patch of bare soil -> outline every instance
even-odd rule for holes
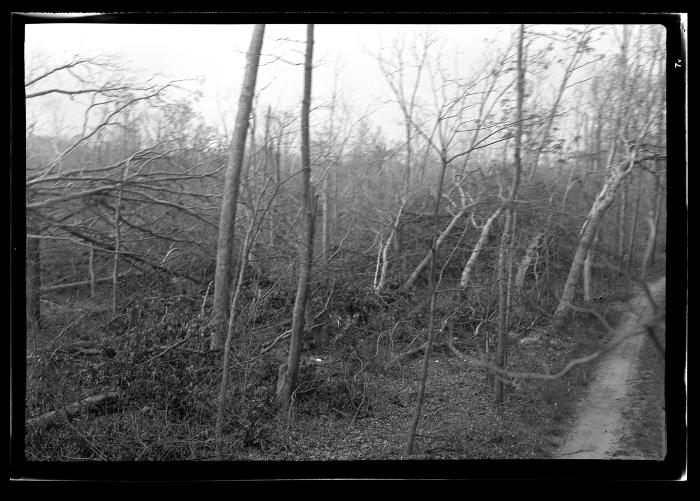
[[[629,337],[606,356],[599,365],[596,376],[586,395],[579,404],[578,416],[572,429],[554,456],[563,459],[663,459],[665,454],[664,431],[663,359],[649,336],[637,335]],[[618,339],[643,329],[644,324],[653,321],[654,310],[645,293],[640,290],[630,302],[617,332]],[[651,294],[662,313],[665,307],[665,277],[649,284]],[[655,321],[657,335],[663,341],[663,324]]]

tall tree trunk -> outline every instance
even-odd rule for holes
[[[114,219],[115,233],[114,256],[113,263],[112,298],[112,314],[116,316],[117,310],[118,286],[119,272],[118,274],[121,239],[120,223],[121,217],[121,208],[123,189],[124,183],[128,174],[129,167],[129,163],[127,160],[122,177],[122,182],[120,185],[117,198],[115,202],[115,217]]]
[[[240,267],[231,304],[226,338],[225,342],[222,365],[222,379],[219,396],[216,419],[214,439],[215,445],[215,455],[217,460],[223,460],[222,451],[222,436],[224,412],[228,387],[229,377],[230,354],[236,315],[236,310],[249,259],[255,224],[255,214],[253,213],[245,239],[242,248],[242,253]]]
[[[32,238],[26,238],[26,307],[27,329],[32,332],[33,337],[37,335],[40,324],[40,299],[41,275],[40,239]]]
[[[94,246],[91,244],[89,254],[89,273],[90,285],[91,297],[95,298],[94,297],[96,293],[96,278],[94,268]]]
[[[321,187],[322,191],[321,198],[321,242],[321,260],[323,265],[328,264],[329,252],[329,190],[330,192],[329,181],[330,172],[327,171],[321,182]]]
[[[413,452],[413,446],[418,423],[420,419],[425,393],[428,371],[430,353],[432,346],[434,332],[437,289],[437,284],[435,278],[435,259],[438,246],[438,229],[439,211],[442,189],[447,163],[443,155],[440,176],[435,196],[434,217],[433,233],[431,242],[429,276],[430,302],[430,308],[428,328],[426,346],[422,363],[420,384],[416,403],[409,431],[406,449],[406,454],[410,456]]]
[[[508,300],[509,292],[506,287],[510,278],[506,276],[510,267],[509,259],[507,255],[510,246],[512,225],[514,224],[515,214],[514,204],[520,182],[521,168],[521,153],[523,129],[522,120],[523,112],[525,70],[523,63],[523,49],[525,33],[524,25],[520,25],[517,67],[518,71],[517,96],[517,127],[515,139],[514,161],[515,159],[513,182],[507,208],[506,217],[499,253],[498,273],[499,303],[498,335],[495,358],[495,365],[502,369],[505,365],[507,353],[508,312]],[[503,404],[503,380],[497,376],[494,380],[494,400],[497,405]]]
[[[623,180],[621,191],[621,198],[618,215],[618,239],[617,241],[618,265],[621,269],[623,267],[626,259],[624,252],[624,248],[626,240],[627,199],[627,184]]]
[[[246,138],[252,106],[265,25],[255,25],[247,57],[247,62],[241,91],[233,136],[229,151],[228,163],[225,177],[219,227],[213,304],[213,324],[210,349],[220,349],[223,343],[224,328],[229,315],[231,279],[231,270],[233,258],[233,245],[239,187],[244,156]]]
[[[640,183],[636,183],[637,185],[635,206],[631,224],[629,242],[627,252],[627,272],[631,271],[632,266],[635,260],[634,258],[635,246],[635,241],[639,216],[640,204],[640,197],[641,199],[640,190],[641,190]]]
[[[584,263],[583,277],[584,285],[584,301],[591,303],[592,299],[592,265],[594,257],[595,249],[597,245],[599,230],[594,237],[592,246],[588,249]]]
[[[654,205],[654,212],[653,216],[654,222],[654,227],[652,245],[651,249],[650,264],[653,265],[655,263],[655,259],[659,228],[661,212],[662,212],[663,194],[659,180],[657,178],[656,187],[656,193]]]
[[[304,73],[304,89],[301,118],[301,154],[302,168],[301,173],[302,193],[306,219],[305,237],[300,245],[299,254],[300,261],[297,293],[293,313],[291,338],[286,368],[281,367],[278,373],[280,377],[277,386],[277,401],[281,411],[288,411],[291,401],[291,396],[297,380],[301,350],[302,336],[305,320],[305,312],[309,288],[313,255],[314,215],[315,209],[310,180],[311,174],[309,136],[309,117],[310,111],[314,34],[314,25],[310,23],[307,27],[307,42]]]

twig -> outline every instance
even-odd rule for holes
[[[203,316],[204,316],[204,312],[205,306],[208,296],[210,288],[213,282],[214,281],[210,281],[206,290],[206,292],[201,306],[200,317]]]
[[[603,348],[589,355],[571,360],[558,372],[554,374],[548,374],[528,372],[512,372],[498,367],[464,354],[456,348],[451,343],[447,343],[453,353],[469,365],[477,367],[485,368],[493,372],[498,376],[514,379],[533,379],[554,380],[562,377],[576,366],[593,360],[605,353],[615,348],[631,337],[647,333],[644,331],[636,331],[627,334],[612,342]],[[508,382],[504,378],[504,382]]]
[[[350,426],[353,426],[361,408],[364,402],[366,397],[366,393],[363,393],[363,396],[361,401],[354,415],[350,424]]]
[[[63,328],[59,333],[45,348],[47,349],[51,347],[55,341],[56,341],[72,326],[81,319],[88,313],[84,312],[83,314],[77,317]]]

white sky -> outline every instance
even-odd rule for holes
[[[220,125],[222,107],[229,121],[234,114],[253,25],[155,25],[47,23],[27,25],[25,49],[28,56],[36,52],[49,55],[56,61],[68,60],[75,54],[119,53],[137,69],[143,70],[144,76],[155,73],[174,79],[203,77],[207,80],[199,89],[204,93],[198,108],[212,124]],[[315,28],[313,91],[314,99],[328,99],[332,93],[336,63],[341,67],[339,91],[361,113],[379,108],[372,120],[388,133],[398,119],[395,105],[383,104],[391,95],[374,58],[382,44],[387,45],[397,36],[407,35],[408,39],[424,29],[426,25],[398,25],[318,24]],[[260,68],[257,89],[265,89],[260,97],[261,103],[270,103],[275,108],[295,109],[300,106],[303,76],[302,67],[278,61]],[[467,67],[483,55],[484,37],[508,37],[513,27],[502,25],[436,25],[431,29],[445,40],[445,52],[459,51],[460,67]],[[273,55],[294,62],[303,62],[303,44],[279,40],[283,38],[304,41],[306,25],[267,25],[264,39],[262,64],[271,60]],[[463,51],[462,47],[472,47],[470,51]]]
[[[203,96],[197,106],[209,124],[221,128],[222,116],[230,124],[234,115],[253,25],[113,24],[46,23],[26,25],[25,52],[30,63],[32,54],[48,55],[54,64],[69,60],[75,55],[94,55],[118,53],[144,78],[157,73],[168,79],[204,77],[205,83],[193,85]],[[426,25],[316,24],[315,29],[313,92],[314,106],[328,101],[332,93],[336,63],[341,67],[339,86],[340,98],[354,107],[355,116],[376,110],[371,117],[372,122],[393,140],[402,136],[397,104],[386,102],[393,98],[374,57],[382,46],[388,47],[396,37],[406,37],[408,43],[426,29]],[[280,60],[268,65],[274,55],[299,64],[303,61],[304,44],[291,41],[305,41],[306,25],[267,24],[257,88],[261,93],[259,105],[271,104],[273,109],[296,110],[300,108],[303,77],[303,66],[287,64]],[[430,27],[432,33],[440,38],[448,66],[458,65],[460,75],[465,76],[470,68],[487,58],[493,57],[509,40],[516,25],[441,24]],[[56,101],[47,100],[43,114],[69,116],[64,110],[58,111]]]

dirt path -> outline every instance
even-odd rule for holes
[[[647,349],[651,342],[648,337],[639,335],[628,338],[600,362],[596,376],[586,395],[579,404],[578,419],[557,452],[556,457],[562,459],[609,459],[623,456],[627,459],[663,459],[665,454],[663,400],[663,393],[646,391],[647,386],[640,385],[640,351]],[[636,329],[652,315],[652,308],[644,292],[640,290],[630,302],[617,331],[620,338]],[[651,414],[647,410],[646,419],[656,425],[656,433],[639,431],[640,426],[634,422],[639,416],[632,411],[640,407],[640,401],[654,402],[655,406]],[[655,302],[665,309],[665,277],[649,284]],[[630,447],[629,437],[633,429],[636,434],[649,437],[655,442],[651,447],[641,448]],[[660,371],[655,371],[658,377],[663,377],[663,363]]]

